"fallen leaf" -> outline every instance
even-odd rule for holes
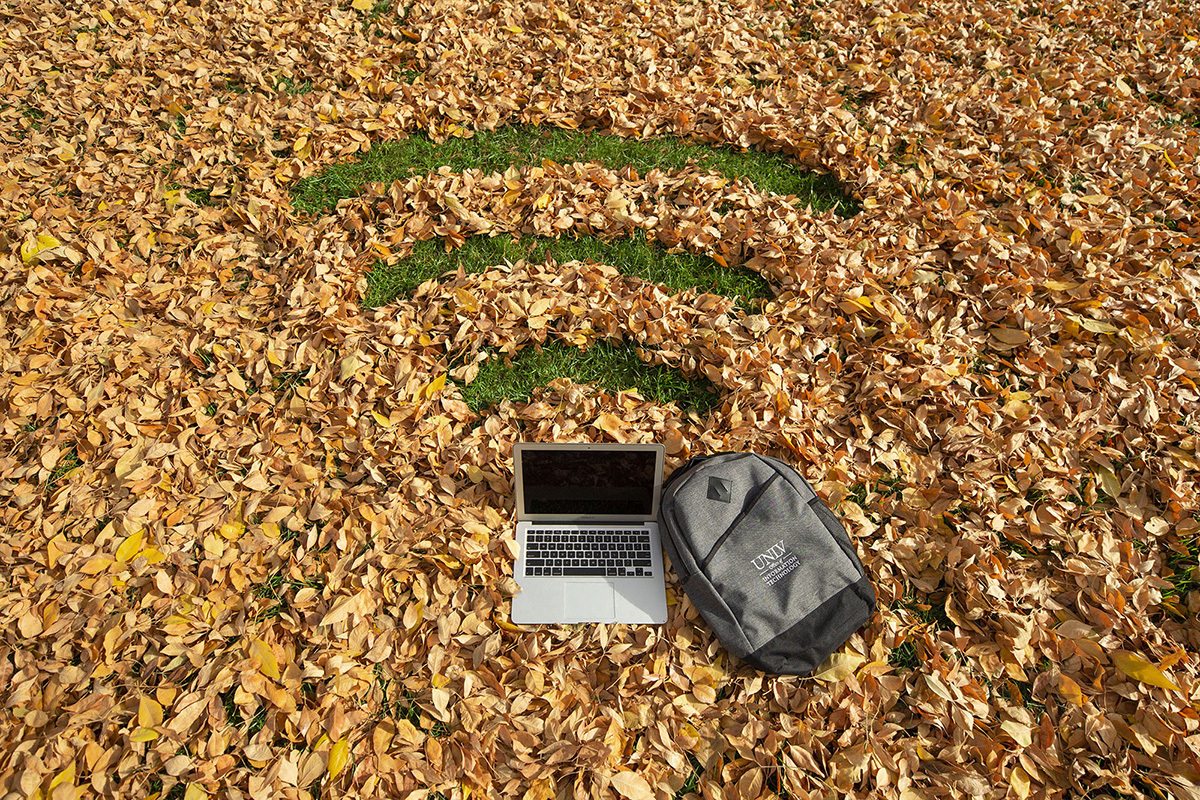
[[[1067,675],[1059,673],[1058,680],[1058,688],[1061,695],[1070,702],[1078,706],[1083,706],[1086,700],[1083,695],[1079,684]]]
[[[155,700],[144,695],[139,701],[138,720],[139,727],[150,728],[158,726],[162,724],[164,711],[161,705]]]
[[[346,766],[349,760],[349,745],[346,738],[341,738],[331,749],[327,767],[328,773],[331,779],[336,778],[343,770]]]
[[[143,537],[143,531],[139,530],[124,539],[122,543],[117,549],[115,554],[117,561],[126,562],[132,561],[140,550]]]
[[[250,649],[251,656],[259,661],[259,670],[264,676],[277,680],[281,677],[277,661],[272,648],[261,639],[256,638],[251,640]]]
[[[23,261],[27,264],[32,264],[37,262],[41,254],[47,251],[60,246],[61,242],[56,238],[47,234],[39,234],[34,240],[24,243],[20,249],[20,254]]]
[[[1166,677],[1157,667],[1133,653],[1118,650],[1111,654],[1111,658],[1119,670],[1128,676],[1143,683],[1165,689],[1180,692],[1179,687]]]
[[[612,775],[611,784],[622,796],[634,800],[653,800],[654,795],[647,781],[637,773],[622,771]]]
[[[846,652],[836,652],[832,654],[812,673],[811,677],[828,682],[839,682],[850,676],[862,664],[866,661],[865,657],[853,651]]]

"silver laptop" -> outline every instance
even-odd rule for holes
[[[640,624],[663,624],[667,618],[663,564],[657,518],[661,489],[665,447],[655,444],[555,444],[519,443],[514,446],[514,463],[519,553],[514,577],[522,589],[512,600],[511,620],[518,624],[609,622]]]

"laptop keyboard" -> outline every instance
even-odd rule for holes
[[[528,532],[526,538],[525,576],[594,576],[617,577],[653,577],[651,566],[651,536],[649,531],[625,529],[616,530],[569,530],[535,529]]]

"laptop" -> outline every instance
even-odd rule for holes
[[[661,490],[665,448],[658,444],[562,444],[520,443],[513,445],[519,554],[514,577],[521,589],[512,600],[511,619],[516,624],[597,623],[663,624],[667,618],[663,559],[657,520]]]

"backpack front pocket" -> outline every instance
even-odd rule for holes
[[[806,500],[786,479],[771,480],[753,502],[722,535],[705,558],[702,570],[736,616],[752,647],[757,649],[805,617],[838,592],[863,577],[858,568],[840,548],[830,546],[830,532]]]

